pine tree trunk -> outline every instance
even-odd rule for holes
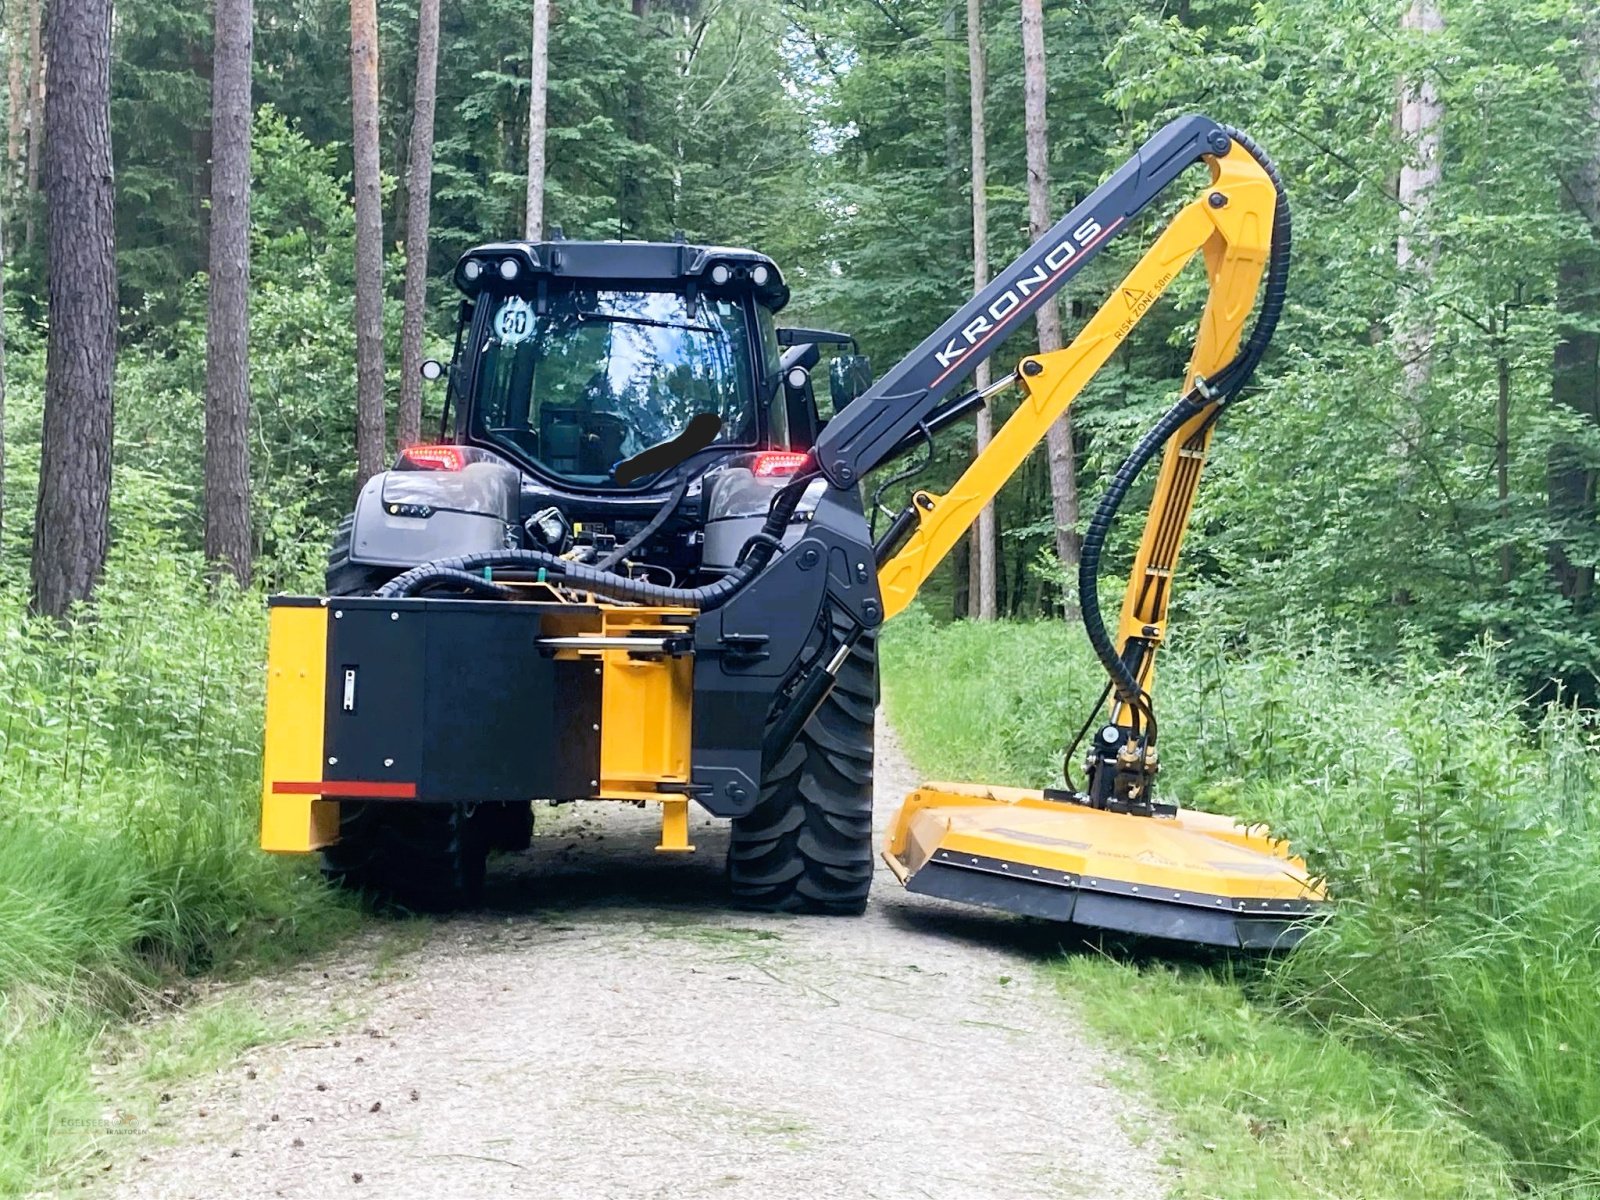
[[[249,435],[251,406],[249,368],[249,222],[251,178],[252,0],[215,0],[212,96],[209,265],[204,490],[205,525],[204,546],[207,560],[227,566],[241,587],[249,586],[252,560]]]
[[[987,81],[982,26],[982,0],[967,0],[966,12],[970,86],[972,228],[974,293],[981,291],[989,282],[986,167],[987,159],[985,100]],[[982,509],[972,536],[971,600],[968,613],[984,620],[992,620],[997,616],[996,575],[996,510],[992,503]],[[992,415],[987,406],[978,412],[975,449],[980,455],[988,445],[993,433]],[[991,383],[990,364],[986,358],[976,369],[975,384],[980,390]]]
[[[418,16],[418,38],[406,218],[406,257],[401,344],[400,392],[395,443],[402,450],[421,440],[422,379],[420,374],[426,313],[431,213],[431,181],[433,166],[440,0],[421,0]]]
[[[8,214],[0,214],[0,533],[4,528],[6,490],[6,413],[5,409],[6,391],[6,358],[4,290],[5,248],[4,218]]]
[[[43,23],[42,0],[28,0],[29,57],[31,65],[31,85],[29,89],[26,124],[27,158],[25,223],[24,246],[31,251],[34,241],[34,213],[37,206],[32,202],[38,191],[44,136],[44,110],[47,67],[43,42]]]
[[[1044,51],[1042,0],[1022,0],[1022,37],[1024,53],[1025,114],[1030,240],[1039,239],[1054,223],[1049,196],[1048,130],[1046,111],[1047,80]],[[1071,414],[1069,409],[1047,432],[1047,455],[1058,559],[1068,575],[1076,572],[1080,542],[1077,531],[1079,508]],[[1040,307],[1037,320],[1039,350],[1047,352],[1062,347],[1059,300],[1053,300]],[[1063,608],[1069,620],[1077,615],[1077,606],[1063,589]]]
[[[7,201],[19,185],[25,134],[25,119],[29,81],[28,70],[30,61],[26,52],[28,40],[27,9],[17,0],[11,0],[6,11],[8,60],[7,85],[8,114],[7,161]]]
[[[375,0],[351,0],[351,48],[355,223],[355,309],[357,372],[357,488],[384,469],[386,412],[384,392],[382,211],[379,154],[378,48]]]
[[[1437,247],[1427,228],[1430,196],[1441,179],[1443,106],[1433,77],[1427,75],[1402,83],[1399,124],[1404,158],[1399,176],[1400,232],[1397,244],[1397,265],[1403,278],[1409,275],[1412,287],[1402,301],[1402,314],[1395,334],[1407,396],[1414,413],[1430,382],[1432,361],[1433,322],[1426,294],[1433,279]],[[1437,35],[1444,29],[1439,0],[1412,0],[1402,20],[1402,29],[1427,36]]]
[[[74,602],[89,598],[103,570],[108,547],[113,417],[112,390],[117,330],[110,105],[111,0],[52,0],[47,13],[48,85],[44,115],[43,168],[47,246],[51,266],[47,278],[49,333],[39,492],[32,553],[32,606],[37,613],[62,617]]]
[[[1555,404],[1576,413],[1600,427],[1600,277],[1600,14],[1590,13],[1583,29],[1584,66],[1582,76],[1588,95],[1588,142],[1581,167],[1566,190],[1588,225],[1590,235],[1569,245],[1558,267],[1557,298],[1562,321],[1552,363],[1552,396]],[[1585,465],[1583,449],[1560,442],[1550,448],[1547,477],[1548,501],[1552,517],[1579,530],[1592,529],[1600,508],[1600,471]],[[1549,560],[1557,587],[1579,612],[1587,610],[1595,597],[1596,564],[1573,560],[1564,541],[1549,547]]]
[[[549,23],[549,0],[534,0],[533,29],[530,76],[529,128],[527,166],[527,181],[524,237],[530,241],[539,241],[543,236],[543,217],[546,163],[547,95]]]
[[[637,162],[625,161],[622,165],[623,173],[619,180],[618,197],[618,236],[638,238],[645,235],[645,185]],[[646,114],[647,94],[644,79],[630,73],[624,84],[624,131],[629,142],[634,148],[645,144],[648,124]],[[632,11],[639,24],[638,35],[642,40],[647,34],[646,26],[650,13],[650,0],[632,0]]]

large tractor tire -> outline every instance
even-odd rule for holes
[[[340,841],[322,852],[324,876],[337,885],[366,892],[381,903],[413,911],[438,913],[473,905],[481,896],[490,845],[484,810],[462,805],[385,803],[345,801],[340,804]]]
[[[532,809],[527,803],[478,806],[345,801],[340,803],[340,841],[322,851],[322,874],[337,885],[368,893],[379,902],[419,912],[441,912],[472,905],[480,898],[490,849],[526,849]],[[326,581],[329,596],[367,596],[398,573],[395,569],[367,566],[350,561],[353,514],[341,520],[329,552]]]
[[[838,673],[836,685],[790,747],[776,762],[767,765],[760,800],[752,813],[733,821],[726,870],[735,902],[758,910],[857,916],[865,910],[873,874],[872,815],[875,707],[877,699],[876,635],[870,632],[858,642]],[[825,620],[821,653],[830,658],[850,626],[831,612]]]

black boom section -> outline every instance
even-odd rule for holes
[[[1046,299],[1060,290],[1113,236],[1186,169],[1206,155],[1225,155],[1232,141],[1222,126],[1208,117],[1193,115],[1174,120],[1150,139],[1122,167],[870,389],[829,422],[815,445],[818,466],[836,486],[851,486],[886,459],[901,442],[978,363],[992,354]]]

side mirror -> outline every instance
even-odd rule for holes
[[[423,379],[430,382],[434,382],[442,378],[445,373],[445,367],[438,360],[429,358],[420,363],[420,373]]]
[[[839,355],[830,361],[829,372],[830,395],[835,413],[841,411],[870,387],[872,382],[871,362],[867,356],[858,354]]]

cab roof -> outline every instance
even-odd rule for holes
[[[678,242],[615,241],[502,241],[476,246],[461,256],[453,275],[457,287],[469,296],[484,290],[520,289],[529,279],[560,277],[683,289],[748,290],[767,308],[775,313],[783,308],[791,295],[775,262],[767,256],[744,248],[694,245]],[[515,263],[515,270],[505,275],[506,263]],[[719,266],[726,269],[725,280],[715,273]]]

